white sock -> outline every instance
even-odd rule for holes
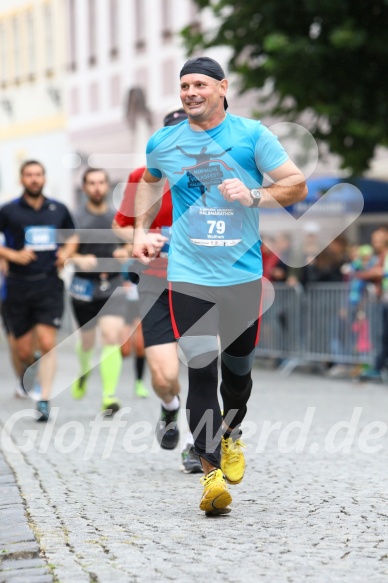
[[[187,430],[186,435],[184,440],[182,437],[181,442],[181,451],[184,451],[187,447],[188,446],[193,446],[194,444],[193,436],[191,432]]]
[[[194,445],[194,442],[192,433],[189,430],[186,434],[186,445]]]
[[[165,403],[162,399],[161,401],[163,406],[165,410],[170,411],[174,411],[178,409],[180,405],[180,404],[179,400],[177,396],[174,396],[171,402],[167,403]]]

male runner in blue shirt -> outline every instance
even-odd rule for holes
[[[262,265],[258,224],[260,207],[288,206],[305,198],[307,191],[304,176],[289,158],[275,136],[259,122],[226,113],[228,82],[220,65],[206,56],[187,61],[180,73],[180,98],[189,119],[174,127],[161,129],[152,136],[147,145],[147,168],[139,185],[135,207],[136,223],[133,256],[148,264],[157,252],[146,232],[159,209],[164,181],[167,177],[171,188],[173,207],[173,228],[170,246],[168,272],[171,314],[181,356],[188,365],[189,389],[187,404],[189,424],[195,440],[195,451],[200,456],[205,475],[202,481],[204,488],[200,508],[210,515],[228,513],[231,499],[226,483],[237,484],[242,480],[245,468],[240,427],[245,415],[252,386],[251,371],[259,329]],[[218,334],[221,347],[221,395],[223,403],[223,418],[218,401]],[[262,188],[263,173],[268,175],[273,183],[269,188]]]

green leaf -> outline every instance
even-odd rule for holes
[[[277,33],[267,35],[264,39],[263,44],[264,50],[269,53],[274,52],[278,52],[283,50],[288,46],[289,40],[287,36],[283,34]]]

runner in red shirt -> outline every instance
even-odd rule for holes
[[[162,206],[151,227],[155,241],[160,250],[160,255],[141,273],[139,283],[140,314],[142,321],[146,358],[150,369],[153,389],[161,400],[161,416],[156,429],[156,435],[160,444],[163,449],[175,449],[179,440],[179,431],[177,421],[180,404],[179,398],[180,386],[178,378],[179,366],[176,342],[170,316],[167,279],[167,261],[168,241],[172,219],[172,210],[171,193],[167,186],[163,195]],[[138,183],[144,173],[144,167],[134,170],[129,176],[128,182],[120,208],[116,215],[112,226],[122,238],[129,242],[133,241],[134,213],[134,202]],[[193,450],[193,437],[188,432],[185,446],[182,452],[182,470],[186,473],[198,473],[203,471],[198,457]],[[165,126],[176,125],[188,117],[183,109],[179,108],[168,114],[163,121]]]

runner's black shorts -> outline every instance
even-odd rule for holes
[[[28,333],[36,324],[41,324],[59,328],[61,324],[64,308],[64,285],[62,280],[55,275],[45,276],[43,274],[41,279],[28,280],[10,277],[7,278],[7,294],[5,302],[5,323],[8,330],[16,339]]]
[[[106,298],[97,300],[87,301],[72,298],[72,304],[75,317],[79,327],[85,330],[93,329],[97,324],[100,317],[107,316],[118,316],[125,319],[127,308],[127,302],[124,291],[116,289],[114,294]]]
[[[259,338],[261,314],[262,283],[260,279],[251,282],[226,286],[206,286],[180,282],[173,282],[169,284],[170,290],[170,306],[172,323],[174,334],[177,339],[185,336],[220,337],[221,349],[236,357],[248,355],[257,345]]]
[[[10,334],[10,330],[9,326],[7,322],[6,307],[6,300],[3,300],[0,307],[1,315],[2,320],[4,329],[6,334],[8,335]]]
[[[142,320],[142,326],[145,348],[175,342],[170,315],[168,289],[167,279],[141,274],[138,286],[139,292],[140,312],[140,316]]]

